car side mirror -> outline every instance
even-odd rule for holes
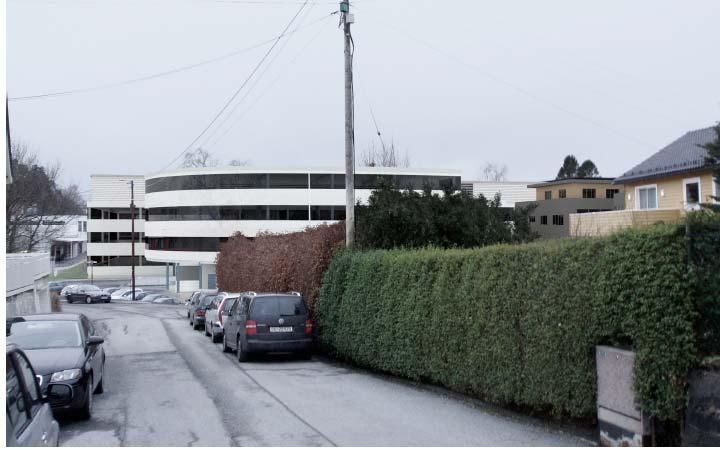
[[[102,337],[98,336],[89,336],[86,342],[87,346],[92,346],[101,344],[105,341]]]

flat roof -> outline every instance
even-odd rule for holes
[[[595,178],[572,178],[555,180],[551,180],[528,185],[528,188],[537,188],[560,185],[569,184],[611,184],[614,178],[600,177]]]
[[[144,178],[148,179],[173,176],[177,176],[199,174],[211,174],[246,173],[250,174],[267,173],[299,173],[322,174],[326,173],[341,174],[345,174],[345,168],[337,166],[327,167],[320,166],[310,167],[259,167],[237,166],[218,166],[216,167],[208,167],[177,169],[149,174]],[[386,174],[409,175],[429,175],[452,176],[461,176],[461,171],[456,169],[438,169],[416,168],[384,167],[355,167],[355,174]]]

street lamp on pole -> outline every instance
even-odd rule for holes
[[[134,192],[134,180],[120,180],[123,181],[127,181],[130,186],[130,199],[131,221],[131,290],[132,288],[131,297],[132,301],[135,301],[135,288],[136,284],[135,275],[135,215]]]

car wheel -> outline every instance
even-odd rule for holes
[[[105,302],[106,303],[110,303],[110,299],[106,299]]]
[[[247,356],[249,356],[247,352],[243,350],[242,346],[239,335],[236,342],[237,344],[237,351],[238,361],[240,362],[244,362],[248,361],[249,357]]]
[[[205,336],[209,336],[211,335],[209,331],[208,333],[207,323],[207,319],[204,325]]]
[[[300,352],[300,358],[304,360],[310,360],[312,357],[312,353],[310,350],[307,350]]]
[[[217,343],[219,341],[217,333],[215,333],[214,328],[211,333],[211,340],[213,343]]]
[[[93,383],[92,374],[88,378],[88,383],[86,387],[86,396],[85,401],[83,405],[80,410],[80,415],[82,419],[90,419],[92,414],[93,392]]]
[[[67,301],[69,304],[73,303],[73,300],[69,297],[68,296]]]
[[[222,351],[225,353],[229,353],[231,350],[227,344],[226,336],[224,334],[223,336],[222,347]]]
[[[86,299],[86,304],[91,304],[92,302],[92,298],[89,296],[87,296]]]

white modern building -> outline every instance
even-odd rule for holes
[[[500,194],[501,202],[500,206],[504,208],[514,208],[515,203],[531,201],[535,201],[535,189],[528,188],[528,184],[533,184],[533,182],[503,181],[498,182],[494,181],[464,181],[462,184],[462,191],[477,197],[482,194],[487,200],[492,200],[496,194]]]
[[[61,227],[42,251],[49,251],[52,259],[56,261],[75,258],[86,252],[87,232],[87,216],[75,215],[73,216],[65,216],[60,219],[55,226]]]
[[[144,229],[146,216],[145,201],[145,177],[141,175],[91,175],[90,180],[90,193],[88,204],[87,236],[88,276],[93,272],[93,278],[126,279],[131,276],[132,233],[130,202],[131,198],[131,181],[133,182],[134,200],[136,208],[135,231],[135,254],[136,276],[165,276],[166,268],[164,263],[151,262],[145,259]]]
[[[142,260],[142,269],[153,275],[165,275],[165,264],[174,266],[170,273],[177,274],[174,289],[180,292],[215,287],[215,262],[220,244],[239,231],[250,238],[261,232],[283,233],[300,231],[309,226],[345,220],[344,168],[300,168],[264,169],[241,167],[185,168],[136,178],[136,203],[142,210],[143,219],[137,229],[146,243],[145,249],[139,243],[135,250]],[[96,274],[118,254],[126,255],[129,244],[94,240],[107,238],[103,235],[93,237],[93,233],[128,232],[127,218],[104,219],[106,214],[123,210],[126,215],[129,211],[129,190],[117,180],[130,177],[110,176],[92,176],[91,181],[92,196],[88,205],[91,216],[87,227],[91,235],[87,254],[100,263],[95,265]],[[441,193],[444,186],[460,190],[460,171],[373,167],[356,169],[355,194],[357,201],[364,202],[384,180],[399,188],[421,190],[428,185],[433,192]],[[127,265],[115,265],[115,270],[120,267],[128,270]]]

